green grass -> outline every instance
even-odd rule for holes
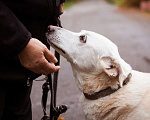
[[[72,6],[78,2],[74,0],[69,0],[71,1],[66,1],[64,4],[63,8],[66,9],[70,8]]]

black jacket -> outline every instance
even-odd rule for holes
[[[54,4],[52,0],[1,0],[0,3],[0,57],[1,55],[0,62],[0,84],[4,82],[17,82],[17,83],[21,82],[26,79],[31,75],[33,74],[32,72],[24,68],[20,63],[18,58],[18,54],[22,51],[29,41],[31,37],[37,38],[38,39],[48,46],[45,37],[45,33],[48,25],[53,24],[51,25],[56,25],[54,18],[55,9]],[[64,0],[60,1],[64,3]],[[36,74],[32,75],[36,77]]]
[[[18,54],[22,51],[32,37],[36,38],[40,40],[45,44],[48,46],[45,37],[45,33],[48,25],[56,25],[56,20],[54,19],[55,13],[55,5],[54,0],[0,0],[0,120],[30,120],[32,119],[31,106],[30,97],[31,87],[32,85],[28,87],[26,84],[27,84],[27,79],[30,75],[32,78],[30,79],[33,79],[38,76],[40,76],[34,73],[33,73],[25,68],[21,65],[18,58]],[[64,3],[64,0],[60,1]]]

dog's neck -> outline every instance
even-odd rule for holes
[[[76,79],[77,84],[80,90],[84,93],[89,95],[93,95],[98,92],[99,92],[108,88],[108,87],[112,89],[111,90],[113,89],[115,91],[119,88],[118,83],[119,85],[119,77],[114,78],[110,78],[105,72],[97,73],[90,74],[86,73],[78,72],[78,70],[74,69],[73,68],[73,72]]]
[[[79,88],[83,93],[94,94],[94,93],[107,88],[109,86],[114,89],[117,89],[119,83],[118,80],[120,78],[116,77],[118,78],[110,78],[105,72],[97,73],[96,72],[92,74],[93,73],[88,74],[90,73],[84,73],[77,71],[79,70],[73,69],[73,71],[77,84]]]
[[[98,91],[100,92],[95,92],[95,93],[90,95],[86,93],[83,92],[84,95],[86,99],[93,100],[99,99],[100,98],[105,97],[111,94],[112,94],[121,88],[122,87],[118,87],[118,89],[113,89],[110,87],[107,88],[103,90]],[[127,84],[129,83],[127,82],[129,82],[132,75],[131,76],[131,72],[125,80],[124,79],[123,86]]]

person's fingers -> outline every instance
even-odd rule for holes
[[[56,63],[58,62],[56,58],[53,53],[51,53],[48,49],[43,43],[36,39],[32,38],[31,39],[24,49],[18,54],[19,59],[21,64],[26,68],[36,73],[41,74],[45,74],[45,75],[50,73],[58,71],[60,68],[60,66],[55,66],[48,62],[48,60],[51,62]]]
[[[44,54],[45,56],[49,61],[53,63],[57,63],[59,61],[57,59],[52,52],[51,52],[47,49],[45,49]]]
[[[44,71],[42,74],[46,75],[50,73],[56,72],[56,71],[60,70],[61,67],[59,66],[54,66],[56,65],[49,63],[46,59],[42,61],[44,62],[41,64],[43,64],[41,69]]]
[[[56,66],[50,69],[48,69],[42,74],[47,75],[51,73],[56,72],[60,70],[60,66]]]
[[[57,71],[60,69],[60,66],[55,66],[47,61],[49,63],[43,63],[39,68],[38,66],[35,68],[31,69],[34,73],[46,75]]]

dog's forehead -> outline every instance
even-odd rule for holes
[[[91,36],[97,36],[98,34],[94,32],[85,30],[81,30],[80,34],[83,34]]]
[[[95,41],[97,42],[95,43],[103,44],[101,43],[106,44],[110,43],[108,44],[113,44],[109,39],[100,34],[90,31],[83,30],[79,33],[82,35],[86,35],[91,38],[90,39],[90,40]]]
[[[97,39],[102,40],[106,40],[108,38],[106,38],[100,34],[90,31],[83,30],[79,33],[82,34],[87,35],[92,38],[96,40]]]
[[[118,51],[118,47],[110,40],[104,36],[100,34],[90,31],[83,30],[79,33],[87,35],[89,37],[88,41],[89,39],[90,43],[91,44],[95,47],[93,48],[97,50],[100,51],[98,50],[103,51],[103,49],[106,53],[106,51],[111,53],[112,51],[116,53]],[[105,50],[106,49],[108,50]]]

